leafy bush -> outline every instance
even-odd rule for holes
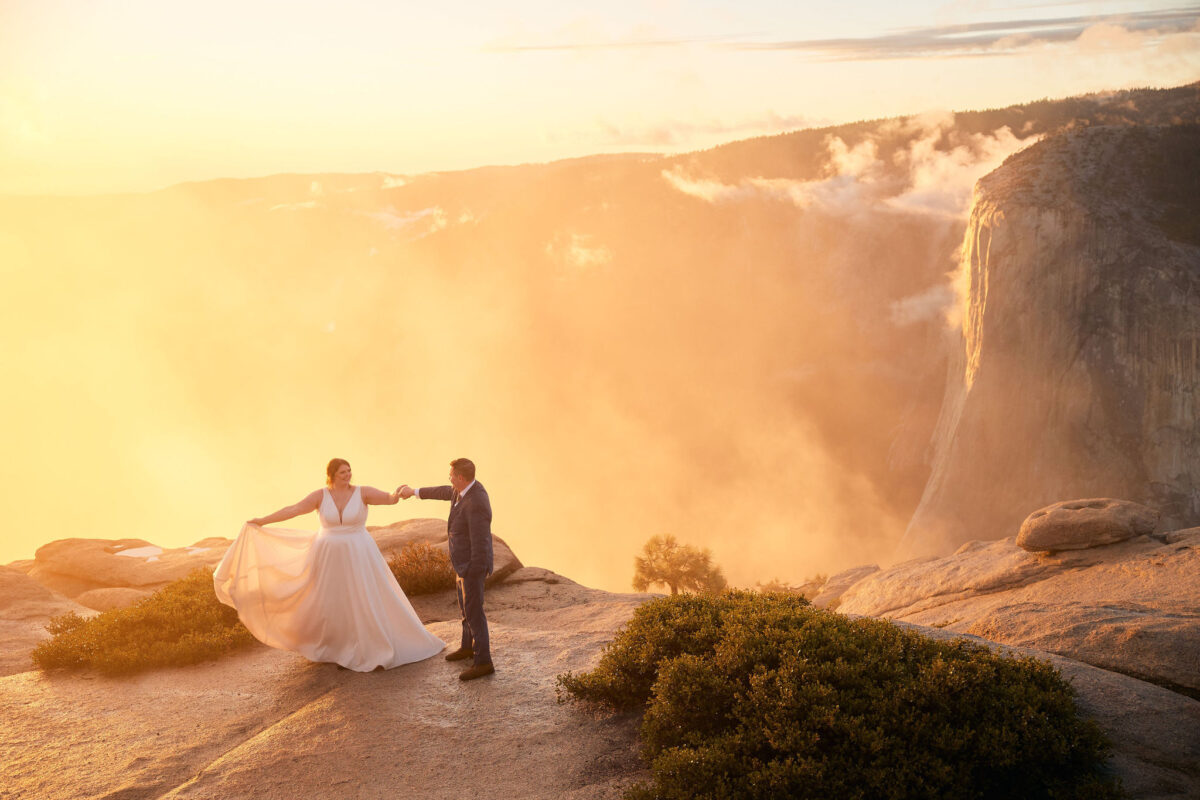
[[[434,593],[455,588],[456,576],[447,553],[426,543],[418,543],[408,545],[388,559],[388,564],[404,592],[409,596]]]
[[[87,620],[72,612],[52,619],[46,626],[52,637],[38,645],[32,653],[33,660],[41,669],[68,668],[91,668],[108,675],[129,674],[158,667],[187,665],[207,660],[244,647],[256,640],[239,621],[235,610],[220,603],[214,594],[211,569],[201,568],[127,608],[110,610]]]
[[[817,609],[797,595],[733,592],[714,597],[680,596],[652,600],[639,608],[589,673],[558,676],[559,702],[573,699],[621,710],[645,708],[642,726],[643,754],[651,767],[651,782],[631,789],[628,798],[944,798],[948,800],[1028,798],[1112,798],[1121,796],[1118,785],[1101,771],[1108,745],[1096,724],[1078,718],[1071,688],[1049,664],[1034,659],[1006,657],[969,642],[938,642],[883,621],[846,617]]]

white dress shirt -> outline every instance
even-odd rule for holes
[[[476,481],[472,480],[459,494],[459,500],[461,501],[462,497],[475,485]],[[415,490],[415,495],[418,499],[422,499],[420,493],[420,489]]]

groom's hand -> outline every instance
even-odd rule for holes
[[[402,485],[398,490],[399,494],[402,499],[408,499],[416,494],[414,490],[407,485]]]

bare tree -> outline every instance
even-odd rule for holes
[[[719,568],[714,564],[710,550],[679,544],[673,535],[652,536],[644,546],[642,555],[635,558],[635,573],[632,586],[638,591],[645,592],[654,584],[662,584],[668,587],[672,596],[681,591],[706,594],[716,593],[726,588],[727,583]]]

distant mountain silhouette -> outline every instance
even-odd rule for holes
[[[54,343],[54,350],[22,349],[13,368],[39,388],[19,408],[64,419],[58,431],[31,430],[44,441],[66,441],[81,473],[121,475],[147,469],[128,443],[202,439],[204,456],[216,464],[241,464],[245,452],[281,452],[314,429],[334,425],[344,451],[423,454],[472,446],[492,458],[508,523],[537,562],[570,568],[581,581],[616,587],[628,580],[630,557],[649,535],[666,531],[711,549],[733,583],[750,584],[787,570],[793,578],[868,561],[899,540],[923,492],[955,334],[946,321],[960,307],[952,283],[974,178],[1037,137],[1094,125],[1194,124],[1200,121],[1200,83],[1173,89],[1117,92],[989,110],[870,121],[747,140],[685,155],[633,154],[419,175],[288,175],[182,184],[159,192],[75,198],[0,198],[0,254],[23,275],[12,298],[35,320],[7,334]],[[72,391],[72,378],[104,368],[106,386],[134,387],[136,404],[115,390]],[[95,525],[94,513],[63,508],[63,525]],[[64,378],[43,382],[46,358],[58,358]],[[198,526],[223,520],[197,497]],[[167,499],[146,498],[148,516],[167,509]],[[148,527],[98,535],[150,537]]]

